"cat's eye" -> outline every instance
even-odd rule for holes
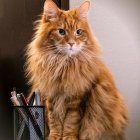
[[[76,29],[76,35],[79,36],[82,34],[82,29],[78,29],[77,31]]]
[[[66,31],[63,29],[59,29],[59,34],[64,35],[66,34]]]

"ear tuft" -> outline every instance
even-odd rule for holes
[[[78,16],[82,18],[86,18],[87,17],[90,6],[90,0],[86,0],[78,9]]]
[[[45,4],[44,5],[44,12],[45,18],[51,20],[55,20],[57,17],[58,12],[58,8],[55,3],[51,0],[46,0]]]

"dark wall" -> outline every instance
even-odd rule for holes
[[[24,64],[24,50],[26,45],[30,42],[33,32],[33,22],[37,19],[39,18],[38,14],[41,14],[43,8],[44,0],[0,0],[0,140],[12,140],[13,138],[13,124],[12,105],[9,97],[11,96],[9,94],[10,92],[14,86],[16,87],[18,92],[22,92],[27,93],[28,91],[28,87],[26,84],[26,80],[24,77],[24,72],[23,68]]]
[[[15,87],[17,88],[17,92],[24,92],[22,93],[27,94],[30,88],[26,85],[27,81],[24,76],[24,61],[25,63],[24,52],[25,48],[27,45],[31,40],[33,32],[33,22],[37,20],[42,12],[43,8],[43,5],[45,0],[0,0],[0,140],[12,140],[13,138],[13,115],[12,104],[10,100],[10,93],[14,86]],[[65,1],[66,0],[53,0],[57,5],[63,9],[68,10],[69,4],[69,0]]]

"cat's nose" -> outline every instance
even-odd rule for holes
[[[67,43],[72,47],[74,44],[75,43]]]

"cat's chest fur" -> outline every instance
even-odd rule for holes
[[[53,96],[54,97],[59,94],[65,97],[72,97],[81,96],[87,90],[91,87],[94,81],[97,74],[97,71],[95,67],[92,62],[88,61],[82,61],[79,59],[67,59],[65,60],[49,61],[46,66],[41,76],[43,80],[42,81],[44,82],[40,82],[44,85],[44,90],[46,86],[46,90],[47,88],[46,96],[51,97]]]
[[[48,102],[47,105],[48,109],[52,111],[53,115],[54,113],[55,115],[58,119],[60,119],[61,122],[63,122],[66,116],[68,111],[71,110],[75,110],[75,109],[79,111],[80,115],[82,115],[84,111],[85,103],[84,101],[86,100],[86,95],[83,95],[87,93],[85,91],[85,93],[78,96],[74,96],[72,97],[68,96],[67,97],[65,93],[59,93],[52,98],[50,98],[46,101]]]

